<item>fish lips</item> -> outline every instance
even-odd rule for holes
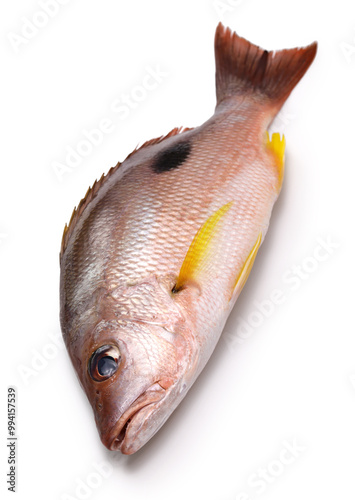
[[[124,454],[131,455],[137,451],[156,433],[163,424],[171,412],[161,414],[162,406],[171,393],[172,388],[166,390],[156,383],[135,400],[130,406],[122,415],[117,422],[109,432],[101,437],[103,444],[109,449],[113,451],[119,451]],[[154,414],[161,413],[157,419]]]

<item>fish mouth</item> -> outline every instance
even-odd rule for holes
[[[133,402],[131,405],[122,415],[111,431],[108,439],[106,445],[112,451],[120,451],[125,454],[130,454],[135,452],[137,450],[132,450],[132,444],[126,443],[128,435],[130,442],[137,434],[145,419],[144,417],[152,411],[155,404],[162,400],[166,394],[166,390],[162,388],[159,383],[155,383]]]

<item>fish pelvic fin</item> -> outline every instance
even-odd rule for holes
[[[193,239],[188,250],[180,270],[178,278],[172,292],[178,292],[188,284],[192,284],[199,287],[202,277],[208,269],[212,266],[214,261],[216,244],[218,241],[219,230],[221,226],[221,222],[225,217],[234,202],[229,202],[213,213],[200,228]]]
[[[295,86],[305,73],[314,59],[317,49],[316,41],[307,47],[288,49],[277,51],[270,51],[264,50],[241,37],[219,23],[216,30],[215,39],[216,81],[217,106],[227,98],[248,93],[258,97],[275,108],[275,115],[281,107]]]
[[[278,133],[273,133],[270,139],[269,133],[266,130],[265,141],[266,146],[273,156],[275,161],[275,165],[278,173],[278,193],[280,190],[282,185],[284,174],[284,161],[286,141],[285,140],[285,136]]]
[[[238,296],[242,290],[248,278],[254,263],[256,256],[261,244],[262,240],[262,233],[260,232],[257,239],[246,260],[234,284],[232,292],[231,299],[237,295]]]

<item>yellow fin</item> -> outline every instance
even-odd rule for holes
[[[261,244],[262,238],[262,233],[260,232],[255,244],[254,245],[242,268],[242,269],[238,276],[233,288],[233,292],[232,296],[234,296],[236,290],[238,290],[238,294],[240,293],[246,282],[248,278],[256,257],[259,248]]]
[[[268,132],[266,132],[266,145],[269,150],[274,154],[276,161],[276,166],[279,176],[279,189],[280,191],[283,180],[284,172],[284,161],[285,147],[286,143],[284,134],[281,138],[280,133],[273,133],[271,139]]]
[[[227,213],[234,202],[229,202],[212,214],[200,228],[196,234],[188,250],[182,265],[176,284],[174,288],[174,292],[178,291],[188,282],[193,282],[197,284],[201,275],[211,263],[214,256],[214,250],[219,231],[218,230],[220,221]]]

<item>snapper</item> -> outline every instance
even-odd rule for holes
[[[202,125],[192,129],[175,128],[165,136],[146,142],[94,183],[73,213],[69,225],[65,226],[60,255],[60,310],[62,331],[67,349],[82,386],[92,406],[102,442],[107,448],[129,454],[136,452],[154,435],[185,396],[212,354],[227,319],[245,283],[267,231],[272,209],[280,191],[283,177],[285,140],[278,134],[268,135],[266,130],[292,90],[311,64],[316,54],[316,42],[306,47],[270,52],[255,46],[219,23],[215,37],[216,85],[217,103],[214,115]]]

